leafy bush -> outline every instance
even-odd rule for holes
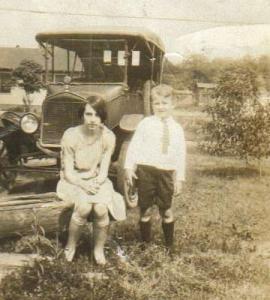
[[[12,76],[16,79],[20,79],[23,81],[22,84],[27,94],[28,93],[32,93],[36,91],[39,91],[43,86],[41,79],[42,79],[41,74],[42,76],[43,69],[41,65],[32,60],[28,60],[26,59],[21,61],[20,65],[16,68],[14,70],[12,74]]]
[[[26,94],[23,100],[27,110],[30,110],[31,106],[32,103],[30,98],[30,94],[40,91],[40,89],[44,87],[44,85],[42,82],[42,77],[43,69],[41,65],[32,60],[30,60],[24,59],[26,60],[22,60],[19,66],[13,70],[12,75],[14,83],[15,82],[19,80],[21,81],[20,86],[24,88]]]
[[[263,106],[258,100],[258,84],[255,70],[252,67],[242,63],[234,65],[222,72],[216,89],[214,95],[214,99],[205,110],[211,115],[211,120],[206,126],[207,138],[200,145],[202,149],[210,153],[219,155],[224,154],[234,155],[247,160],[250,157],[258,159],[269,156],[270,134],[270,109],[269,105]]]
[[[50,255],[54,256],[55,254],[55,246],[52,241],[51,241],[47,238],[45,236],[39,235],[29,235],[23,237],[19,240],[16,242],[15,249],[14,249],[16,253],[37,253],[41,255]]]
[[[59,247],[58,235],[56,236],[56,240],[51,241],[46,235],[44,228],[40,224],[38,218],[34,210],[33,215],[33,222],[31,226],[32,230],[32,234],[24,236],[17,240],[15,244],[14,251],[17,253],[34,253],[40,255],[47,255],[57,257],[61,255],[62,251]]]

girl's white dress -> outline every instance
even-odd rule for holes
[[[74,170],[74,174],[84,180],[91,180],[97,176],[99,171],[99,167],[103,157],[104,152],[106,149],[106,135],[114,135],[107,127],[103,126],[100,136],[93,142],[89,143],[87,141],[82,133],[80,126],[72,127],[65,131],[61,143],[61,161],[62,159],[61,165],[60,180],[57,185],[57,193],[58,197],[67,203],[67,207],[78,206],[84,206],[88,204],[101,203],[106,205],[111,216],[115,220],[122,220],[126,219],[126,213],[125,204],[122,196],[114,190],[112,183],[108,177],[101,186],[98,192],[94,195],[88,194],[80,187],[69,182],[65,179],[63,173],[65,166],[65,161],[73,164]]]

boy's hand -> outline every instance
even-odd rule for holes
[[[177,196],[179,195],[182,189],[182,182],[183,181],[179,180],[175,182],[174,189],[174,195]]]
[[[138,179],[137,178],[135,171],[132,169],[125,169],[125,178],[127,182],[127,183],[129,186],[133,186],[133,183],[134,179]]]

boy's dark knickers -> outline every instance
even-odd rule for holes
[[[156,168],[156,167],[144,165],[138,165],[137,171],[138,183],[138,193],[139,199],[138,204],[141,210],[144,211],[155,204],[159,207],[160,210],[164,211],[170,208],[172,204],[172,200],[174,192],[174,179],[173,181],[174,174],[174,170],[165,170]]]

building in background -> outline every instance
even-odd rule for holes
[[[197,105],[202,105],[208,103],[211,99],[213,90],[215,89],[217,85],[214,83],[209,83],[197,82],[196,85],[196,90],[194,91],[195,103],[197,103]]]
[[[9,108],[23,105],[23,97],[25,97],[25,93],[24,89],[18,86],[12,86],[11,81],[12,75],[12,71],[24,60],[32,60],[39,64],[43,66],[43,69],[45,69],[44,62],[44,50],[37,48],[22,48],[18,46],[14,47],[0,47],[0,111],[2,110],[11,109]],[[67,75],[66,70],[66,52],[60,50],[55,54],[59,57],[57,60],[54,69],[54,75],[51,79],[56,82],[63,81],[64,76]],[[31,96],[33,100],[33,106],[40,106],[46,95],[46,90],[42,90],[39,92],[33,93]],[[76,70],[73,70],[77,73],[81,72],[80,66],[77,66]],[[51,63],[49,59],[48,58],[48,63]]]

